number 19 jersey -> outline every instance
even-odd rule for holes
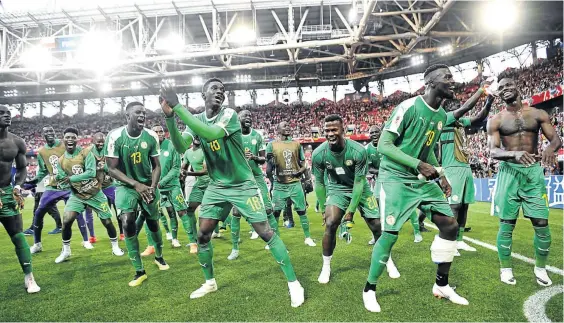
[[[152,182],[152,164],[151,157],[159,156],[160,152],[159,140],[157,135],[154,131],[147,129],[143,129],[141,133],[138,137],[133,137],[128,134],[126,125],[113,130],[107,136],[104,148],[104,156],[119,159],[118,169],[127,176],[145,185],[150,186]],[[116,184],[120,186],[130,186],[117,180]]]
[[[410,156],[420,160],[426,162],[429,155],[433,150],[447,119],[446,113],[442,107],[434,109],[427,104],[421,96],[418,96],[404,101],[397,106],[384,126],[384,130],[392,132],[398,135],[394,143],[401,151]],[[418,171],[393,161],[384,155],[380,165],[379,178],[380,182],[393,182],[397,181],[406,182],[417,182]]]

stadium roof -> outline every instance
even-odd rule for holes
[[[440,62],[452,65],[478,59],[532,41],[562,38],[562,1],[518,1],[518,23],[502,34],[489,30],[500,18],[484,24],[482,17],[484,2],[444,0],[427,1],[323,0],[243,0],[161,1],[154,0],[119,6],[105,4],[63,8],[48,8],[43,12],[32,9],[25,12],[10,11],[0,14],[0,96],[0,103],[19,103],[87,98],[156,94],[163,78],[173,83],[183,92],[199,91],[202,79],[212,76],[223,78],[228,89],[281,88],[300,85],[305,86],[345,84],[352,79],[369,80],[384,79],[421,72],[430,64]],[[413,66],[412,60],[419,60],[419,65]]]

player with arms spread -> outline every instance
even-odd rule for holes
[[[424,95],[411,98],[401,103],[395,108],[385,126],[377,148],[384,156],[380,166],[378,179],[381,183],[380,196],[380,215],[384,232],[374,246],[368,279],[363,294],[365,308],[372,312],[380,312],[380,306],[376,299],[376,283],[386,264],[391,250],[398,238],[399,231],[417,207],[431,215],[431,219],[440,230],[431,245],[431,258],[438,266],[435,283],[431,291],[437,297],[443,297],[457,304],[468,305],[468,301],[456,293],[448,283],[449,272],[456,250],[456,238],[458,226],[445,197],[450,195],[450,186],[444,176],[439,174],[437,169],[439,165],[433,150],[446,120],[446,113],[440,105],[445,98],[453,99],[454,79],[447,65],[431,65],[424,73],[424,78],[426,87]],[[434,182],[423,181],[418,178],[419,174],[430,180],[440,178],[440,187]]]
[[[66,151],[59,159],[56,178],[59,183],[69,183],[72,191],[69,199],[66,204],[64,212],[62,239],[63,246],[61,254],[56,258],[55,263],[60,263],[71,257],[71,252],[70,243],[72,235],[72,224],[77,217],[88,207],[96,211],[109,236],[113,254],[117,256],[123,256],[124,252],[119,248],[116,230],[112,221],[112,214],[106,197],[101,190],[101,186],[103,179],[103,172],[97,172],[97,166],[96,159],[91,152],[91,147],[83,149],[77,145],[78,135],[78,130],[75,128],[67,128],[63,134],[63,139]]]
[[[305,238],[304,243],[309,246],[317,246],[311,238],[309,227],[309,221],[306,214],[306,205],[305,196],[301,182],[301,178],[306,169],[306,164],[304,151],[300,143],[291,139],[291,129],[288,122],[283,121],[278,125],[277,130],[280,139],[268,143],[266,150],[267,158],[273,160],[274,168],[274,184],[272,192],[272,202],[274,209],[274,216],[277,222],[283,209],[285,209],[288,201],[290,199],[300,219]]]
[[[160,195],[156,188],[160,177],[161,169],[159,159],[160,148],[158,136],[151,130],[145,129],[146,111],[142,103],[138,102],[131,102],[126,107],[127,125],[113,130],[107,136],[104,150],[110,175],[117,180],[116,199],[116,206],[121,213],[120,215],[124,230],[126,246],[128,251],[128,255],[136,271],[134,278],[128,285],[132,287],[141,285],[147,278],[139,252],[139,244],[135,221],[139,210],[145,219],[149,228],[151,237],[155,243],[155,264],[162,270],[168,270],[169,266],[163,258],[162,249],[162,237],[158,220],[160,215],[159,209]]]
[[[191,294],[189,298],[198,298],[217,290],[217,285],[214,277],[213,248],[210,242],[212,233],[223,215],[223,211],[236,207],[241,215],[245,217],[262,239],[268,243],[271,252],[287,278],[292,307],[299,307],[304,302],[304,290],[297,279],[284,243],[272,230],[268,224],[264,204],[250,167],[244,154],[241,127],[235,111],[221,106],[225,98],[224,84],[218,79],[210,79],[202,87],[202,96],[205,102],[205,111],[195,116],[180,104],[176,94],[170,85],[163,84],[160,100],[172,141],[178,151],[182,153],[188,149],[194,135],[200,137],[209,175],[211,181],[203,197],[199,219],[198,246],[198,256],[206,281],[200,288]],[[187,125],[186,130],[182,135],[178,129],[174,118],[175,114]]]
[[[516,280],[513,275],[511,258],[512,236],[521,206],[525,217],[530,219],[535,232],[534,245],[536,262],[534,272],[538,284],[542,286],[550,286],[552,282],[545,269],[551,242],[551,236],[548,220],[549,213],[547,193],[545,185],[543,168],[537,161],[539,128],[550,143],[542,153],[541,161],[546,166],[551,166],[555,164],[556,153],[561,146],[561,139],[556,135],[548,114],[544,111],[530,106],[522,101],[514,79],[500,75],[498,89],[500,97],[506,103],[506,109],[497,114],[488,121],[487,130],[491,157],[501,161],[493,195],[492,206],[495,215],[499,216],[500,224],[497,239],[498,255],[501,267],[500,272],[501,281],[507,284],[516,285]]]
[[[26,146],[23,139],[9,132],[8,129],[11,124],[11,113],[7,106],[0,105],[0,150],[2,153],[0,155],[0,220],[15,247],[15,251],[19,262],[24,273],[24,284],[28,293],[36,293],[40,291],[40,288],[35,281],[33,276],[32,269],[30,248],[22,231],[23,226],[22,217],[20,211],[23,206],[23,199],[20,186],[24,183],[27,173]],[[11,167],[15,160],[16,171],[14,187],[12,184]]]
[[[322,284],[327,284],[330,279],[331,268],[330,266],[333,253],[336,243],[336,232],[340,225],[345,226],[352,221],[353,216],[358,206],[362,216],[375,237],[382,235],[377,202],[371,192],[366,177],[368,169],[366,149],[360,144],[352,140],[346,139],[342,118],[338,115],[330,115],[325,117],[324,132],[327,140],[314,150],[312,157],[312,166],[315,179],[315,191],[326,227],[323,239],[323,265],[317,281]],[[344,216],[345,222],[341,224]],[[391,258],[387,262],[392,262]]]

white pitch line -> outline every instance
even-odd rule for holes
[[[549,300],[556,295],[564,292],[563,285],[557,285],[539,291],[528,298],[525,302],[523,306],[523,311],[526,317],[529,322],[553,322],[546,316],[546,305]]]
[[[479,240],[471,238],[464,236],[463,239],[472,243],[493,251],[497,253],[497,247],[488,243],[483,242]],[[535,265],[535,260],[520,254],[513,252],[510,255],[514,258],[525,262],[531,264]],[[547,271],[563,276],[564,276],[564,270],[553,266],[547,265],[546,268]],[[425,226],[428,226],[437,230],[439,229],[433,224],[425,222]]]

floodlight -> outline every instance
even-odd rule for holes
[[[253,30],[245,26],[239,26],[239,27],[229,34],[230,42],[240,43],[241,44],[250,43],[256,41],[256,32]]]
[[[131,88],[133,89],[137,89],[141,88],[141,83],[138,81],[132,81],[131,84]]]
[[[103,83],[101,86],[101,90],[104,92],[108,92],[112,90],[112,84],[110,83]]]
[[[70,85],[69,90],[72,93],[77,93],[82,92],[83,88],[82,85]]]
[[[165,37],[158,39],[155,43],[155,49],[162,51],[167,51],[175,53],[178,53],[183,51],[185,44],[184,39],[180,35],[172,33]]]
[[[439,55],[443,56],[450,55],[453,51],[453,49],[451,45],[449,45],[439,48]]]
[[[517,19],[518,12],[516,2],[512,0],[494,0],[486,3],[483,9],[483,25],[492,31],[502,32],[511,28],[514,24]]]
[[[202,77],[198,76],[194,76],[193,78],[192,76],[192,85],[201,85],[203,84],[203,80]]]
[[[356,21],[357,17],[357,13],[358,13],[356,8],[352,8],[349,12],[348,17],[349,22],[351,23]]]
[[[116,39],[115,34],[107,32],[100,32],[92,31],[85,35],[82,39],[79,47],[77,51],[76,59],[78,63],[84,65],[86,69],[95,71],[99,74],[101,74],[117,65],[121,48],[121,43]]]
[[[46,69],[52,62],[52,56],[50,52],[47,48],[40,46],[34,46],[22,54],[20,60],[25,66],[35,69],[39,71]]]
[[[413,56],[411,59],[412,65],[419,65],[424,63],[424,59],[422,55],[416,55],[418,56]]]

